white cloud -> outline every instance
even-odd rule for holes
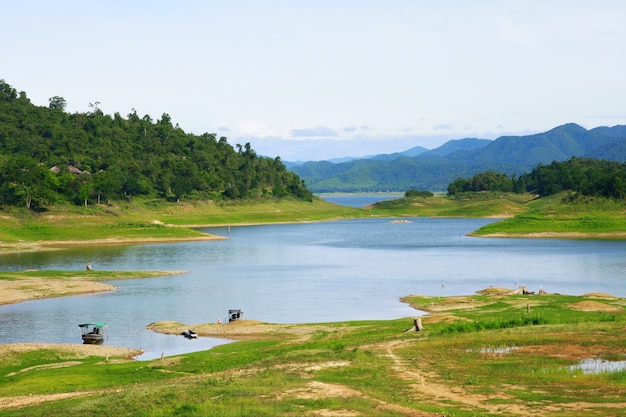
[[[336,131],[328,127],[320,126],[311,128],[295,129],[291,131],[292,136],[297,138],[298,137],[334,137],[338,136]]]

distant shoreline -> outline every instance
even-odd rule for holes
[[[52,276],[35,276],[34,271],[26,271],[18,273],[11,273],[11,279],[0,279],[0,306],[7,304],[13,304],[41,299],[102,292],[117,290],[119,287],[104,283],[99,281],[114,280],[139,279],[177,275],[185,273],[185,271],[130,271],[122,275],[114,271],[110,271],[110,276],[101,274],[91,277],[89,271],[73,272],[70,278],[65,272],[63,277],[56,278]],[[57,271],[60,273],[65,271]]]
[[[9,254],[56,250],[61,250],[67,247],[82,246],[98,246],[121,245],[150,244],[157,244],[200,241],[224,240],[228,237],[213,235],[206,235],[206,236],[171,238],[115,238],[93,239],[62,241],[49,241],[21,242],[17,244],[10,244],[0,245],[0,254]],[[196,227],[210,227],[208,226],[193,226]]]
[[[474,232],[467,234],[472,237],[489,238],[515,238],[548,239],[591,239],[589,240],[598,239],[626,239],[626,231],[614,231],[616,232],[596,233],[574,232],[540,232],[518,233],[509,233],[501,232],[485,234],[474,234]]]

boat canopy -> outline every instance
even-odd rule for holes
[[[94,323],[84,323],[77,325],[82,328],[87,327],[95,327],[100,328],[105,327],[107,323],[105,322],[98,322]]]

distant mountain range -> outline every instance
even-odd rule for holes
[[[610,127],[599,127],[589,130],[571,122],[546,132],[524,136],[503,136],[493,140],[470,138],[449,141],[436,149],[428,150],[418,146],[400,153],[377,155],[360,159],[349,158],[301,163],[285,163],[289,170],[299,175],[313,192],[405,191],[411,189],[438,191],[446,190],[447,186],[458,177],[468,178],[479,172],[492,170],[510,175],[527,173],[539,164],[548,164],[554,161],[561,161],[576,157],[589,157],[624,162],[626,158],[626,124]]]

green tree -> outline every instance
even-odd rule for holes
[[[58,96],[54,96],[49,99],[49,109],[52,110],[57,110],[64,111],[67,105],[66,100],[62,97]]]
[[[24,156],[8,157],[0,166],[0,200],[4,204],[18,206],[22,206],[37,211],[45,210],[48,205],[56,200],[53,190],[55,182],[50,171],[32,159]]]

